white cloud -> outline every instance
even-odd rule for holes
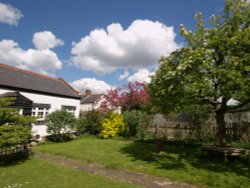
[[[82,79],[74,81],[71,84],[74,88],[80,92],[82,92],[86,90],[86,89],[90,89],[93,95],[94,94],[101,94],[105,93],[112,88],[110,85],[105,82],[100,80],[96,80],[95,78],[82,78]]]
[[[174,40],[176,35],[172,27],[168,27],[162,23],[148,20],[135,20],[127,29],[123,29],[119,23],[114,23],[108,26],[106,30],[102,29],[96,29],[91,31],[89,35],[84,37],[79,41],[73,43],[72,52],[72,61],[75,66],[84,70],[90,70],[96,73],[104,74],[112,72],[119,68],[132,68],[136,70],[141,68],[150,67],[156,65],[160,57],[166,55],[180,47]]]
[[[129,73],[126,69],[123,74],[119,75],[118,80],[123,80],[129,76]]]
[[[44,31],[40,32],[34,33],[32,41],[35,47],[40,50],[49,49],[53,48],[60,45],[62,45],[65,43],[60,39],[56,38],[56,37],[52,32],[48,31]]]
[[[151,76],[155,73],[153,72],[148,71],[150,70],[144,69],[140,69],[140,70],[128,78],[128,81],[131,82],[143,82],[150,83],[151,81],[150,75]]]
[[[0,63],[2,63],[20,68],[36,72],[47,75],[54,75],[54,72],[62,67],[62,63],[54,52],[48,49],[44,50],[37,50],[33,49],[23,50],[23,49],[19,47],[18,43],[17,43],[12,40],[0,40]]]
[[[23,17],[23,14],[19,10],[15,8],[10,5],[5,4],[0,2],[0,23],[5,23],[11,25],[18,25],[18,21]]]

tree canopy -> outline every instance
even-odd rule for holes
[[[219,129],[219,141],[221,145],[226,145],[224,114],[230,112],[244,111],[249,110],[250,96],[250,6],[248,2],[244,0],[227,0],[223,11],[221,15],[217,16],[212,15],[209,20],[204,21],[200,12],[196,13],[197,25],[196,30],[188,31],[184,25],[181,25],[181,35],[186,39],[186,45],[182,48],[174,52],[169,56],[160,58],[160,66],[152,80],[149,88],[152,101],[161,111],[166,113],[174,111],[179,111],[185,106],[194,104],[205,105],[209,105],[216,115],[216,119]]]
[[[149,103],[149,97],[147,88],[145,83],[141,83],[137,82],[133,83],[129,82],[128,84],[123,86],[124,87],[118,87],[114,89],[109,90],[108,93],[103,96],[105,100],[101,99],[100,99],[102,104],[101,105],[98,110],[98,111],[102,112],[106,112],[114,110],[118,108],[121,108],[122,112],[123,111],[129,110],[127,111],[136,110],[140,110],[146,107]]]

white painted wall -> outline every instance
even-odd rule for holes
[[[33,101],[33,103],[37,103],[50,104],[51,106],[50,110],[49,108],[49,113],[50,113],[56,110],[60,110],[62,106],[62,105],[75,106],[76,106],[75,114],[74,114],[77,119],[79,117],[80,109],[80,99],[74,99],[62,97],[53,96],[41,94],[37,94],[29,92],[20,92],[20,94]],[[32,128],[33,135],[39,135],[42,137],[48,135],[46,131],[47,127],[44,125],[39,125],[37,126],[33,125]],[[0,94],[2,94],[8,92],[14,92],[15,90],[0,89]]]

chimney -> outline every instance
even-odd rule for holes
[[[90,89],[86,89],[85,94],[86,96],[90,96],[91,94],[91,90]]]

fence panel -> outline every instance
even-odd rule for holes
[[[28,143],[16,143],[18,144],[13,144],[0,147],[0,157],[5,157],[15,155],[17,155],[21,153],[27,153],[28,151]]]
[[[166,118],[162,115],[157,114],[151,121],[149,126],[147,130],[150,135],[154,135],[158,137],[165,137],[171,139],[191,139],[198,140],[196,139],[209,140],[215,140],[217,136],[217,126],[214,117],[211,116],[208,120],[196,125],[188,118],[183,116],[174,119]],[[250,142],[250,113],[244,113],[242,114],[238,114],[230,115],[230,114],[225,117],[226,125],[226,133],[229,139],[233,140]]]

